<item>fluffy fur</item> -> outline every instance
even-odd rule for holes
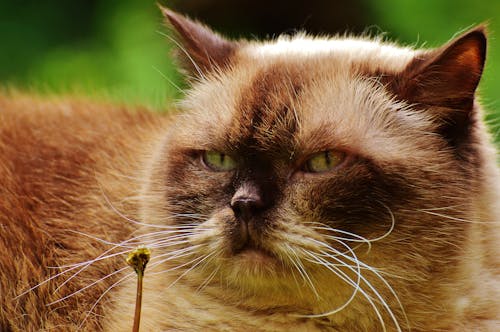
[[[496,331],[500,326],[500,249],[500,177],[494,149],[482,121],[482,111],[474,96],[484,64],[486,49],[485,30],[479,26],[436,50],[402,48],[377,40],[296,36],[266,42],[228,41],[204,26],[166,9],[161,9],[180,40],[181,61],[193,84],[180,105],[183,112],[171,117],[139,109],[134,110],[68,99],[46,100],[9,92],[0,97],[0,274],[0,331],[81,330],[124,331],[132,327],[135,293],[134,272],[123,263],[125,254],[140,244],[150,247],[154,255],[145,273],[142,331]],[[338,166],[326,172],[312,172],[305,166],[312,157],[322,151],[338,151],[344,156]],[[226,171],[214,170],[202,159],[205,151],[218,151],[234,158],[237,168]]]

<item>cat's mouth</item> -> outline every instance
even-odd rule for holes
[[[277,259],[275,255],[265,247],[264,241],[262,236],[262,232],[251,223],[244,222],[240,222],[238,226],[234,231],[232,235],[232,241],[233,245],[232,247],[233,255],[256,261],[261,261],[265,260],[267,262]]]
[[[260,245],[256,244],[253,240],[249,239],[245,242],[246,243],[240,244],[240,246],[233,251],[235,255],[250,255],[254,256],[258,255],[263,256],[267,256],[271,257],[274,256],[271,252],[264,248]]]
[[[252,264],[260,265],[258,264],[266,265],[270,265],[276,262],[276,257],[271,253],[269,251],[258,248],[252,247],[248,247],[238,253],[237,252],[237,257]]]
[[[243,246],[233,253],[233,257],[239,261],[242,266],[252,267],[252,269],[265,266],[270,267],[275,266],[279,259],[270,251],[264,248],[249,242]]]

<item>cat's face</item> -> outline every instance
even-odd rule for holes
[[[436,110],[447,111],[449,98],[439,105],[422,106],[404,96],[419,92],[412,79],[419,77],[419,85],[425,83],[428,63],[417,69],[422,53],[371,42],[349,40],[328,42],[297,39],[280,43],[225,45],[224,60],[209,59],[220,66],[215,71],[205,70],[182,105],[185,110],[168,134],[155,166],[150,185],[151,200],[145,209],[147,219],[183,230],[171,256],[187,279],[206,288],[225,288],[224,298],[258,304],[262,307],[291,306],[303,308],[305,314],[319,314],[341,308],[355,297],[381,312],[401,310],[394,288],[400,293],[399,280],[424,282],[431,262],[437,257],[446,263],[451,261],[463,231],[463,224],[447,222],[436,216],[444,213],[451,218],[468,218],[464,192],[470,189],[474,180],[463,159],[474,157],[470,147],[458,146],[470,137],[450,137],[452,131],[437,120]],[[312,43],[325,43],[316,50],[307,48]],[[435,55],[431,67],[444,61]],[[473,56],[473,44],[465,56]]]

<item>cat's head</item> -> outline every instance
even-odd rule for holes
[[[264,42],[227,40],[200,24],[165,9],[164,13],[179,38],[184,66],[193,83],[181,105],[184,110],[171,127],[157,156],[145,196],[144,218],[149,222],[170,227],[173,246],[165,249],[166,257],[174,261],[184,279],[209,291],[223,287],[226,299],[266,309],[272,307],[296,307],[305,314],[319,314],[341,308],[352,299],[388,315],[384,302],[396,312],[400,308],[396,294],[408,292],[407,286],[417,288],[428,279],[430,271],[444,272],[459,250],[467,223],[459,221],[473,218],[473,200],[481,175],[480,128],[474,94],[480,78],[485,58],[486,40],[483,27],[473,29],[440,48],[429,50],[403,48],[377,40],[358,38],[314,38],[301,34]]]

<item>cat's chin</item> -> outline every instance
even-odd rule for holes
[[[274,255],[267,251],[262,249],[253,247],[249,247],[242,250],[235,254],[235,258],[241,261],[242,264],[248,263],[249,264],[262,264],[268,266],[273,265],[277,263],[277,259]]]

